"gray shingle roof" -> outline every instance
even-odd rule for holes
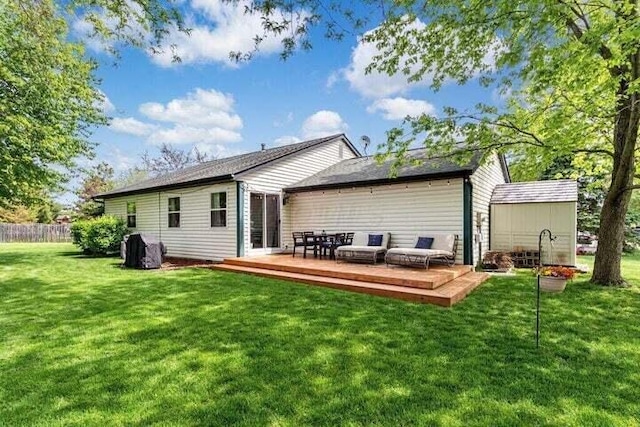
[[[578,188],[576,180],[554,180],[510,183],[506,184],[501,184],[495,187],[491,200],[492,204],[538,203],[547,202],[570,202],[578,200]]]
[[[358,153],[343,133],[288,145],[210,161],[157,177],[142,181],[132,185],[116,189],[96,195],[95,198],[106,198],[149,191],[203,184],[218,181],[232,180],[234,175],[261,166],[289,155],[339,138],[344,138],[355,153]]]
[[[403,181],[452,176],[462,176],[470,174],[477,169],[479,156],[475,156],[468,164],[460,165],[449,160],[441,159],[428,159],[423,149],[409,151],[409,161],[416,160],[421,164],[408,164],[398,169],[396,178],[390,178],[391,167],[394,160],[388,160],[380,164],[371,156],[345,160],[326,169],[289,187],[285,190],[291,192],[328,188],[334,188]]]

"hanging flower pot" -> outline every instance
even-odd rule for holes
[[[567,280],[572,279],[576,272],[571,268],[556,266],[551,266],[549,267],[541,267],[538,272],[540,283],[540,290],[545,292],[554,293],[559,293],[565,290]]]

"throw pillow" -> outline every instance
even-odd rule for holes
[[[368,239],[368,246],[382,246],[383,235],[382,234],[378,235],[369,234]]]
[[[434,239],[435,238],[427,237],[418,237],[418,239],[416,243],[415,248],[420,249],[430,249],[432,246]]]

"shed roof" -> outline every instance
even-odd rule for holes
[[[393,160],[387,160],[380,165],[373,156],[355,158],[344,160],[332,166],[285,189],[288,192],[298,192],[332,188],[339,188],[416,180],[433,179],[452,177],[467,176],[473,173],[479,165],[479,155],[474,156],[472,160],[466,164],[461,165],[449,160],[428,158],[424,149],[418,149],[409,151],[409,162],[398,169],[396,177],[390,178]],[[412,165],[411,161],[420,162]]]
[[[234,180],[234,175],[254,169],[293,154],[321,144],[342,138],[358,156],[359,153],[344,134],[337,134],[325,137],[292,144],[210,161],[160,176],[142,181],[129,186],[119,188],[96,195],[95,198],[108,198],[133,194],[206,184],[216,182]]]
[[[576,202],[578,199],[578,190],[577,181],[566,179],[564,180],[553,180],[509,183],[497,185],[492,193],[491,204],[541,203],[550,202]]]

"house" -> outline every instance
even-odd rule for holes
[[[409,151],[407,164],[398,170],[394,178],[390,178],[392,160],[379,164],[373,157],[359,157],[345,160],[330,167],[285,189],[289,208],[287,222],[292,230],[339,230],[360,231],[383,230],[391,233],[391,247],[412,245],[416,233],[425,232],[459,235],[457,263],[473,265],[488,248],[490,199],[495,186],[510,181],[507,165],[502,156],[494,155],[485,163],[481,165],[477,156],[466,164],[461,165],[442,159],[428,159],[423,149]]]
[[[126,218],[127,224],[132,231],[152,234],[165,243],[169,256],[211,260],[219,260],[231,257],[264,254],[283,250],[283,229],[289,230],[287,209],[283,204],[283,189],[342,160],[361,156],[345,135],[340,134],[276,148],[265,149],[255,152],[207,162],[172,173],[100,194],[94,198],[104,200],[105,214]]]
[[[95,197],[104,200],[106,213],[126,218],[130,230],[154,234],[166,244],[170,256],[215,260],[288,251],[292,249],[291,231],[386,231],[391,233],[391,246],[408,246],[419,232],[458,234],[457,263],[474,265],[489,248],[491,199],[496,187],[511,182],[505,158],[496,154],[481,164],[477,156],[462,165],[441,159],[429,159],[423,150],[410,150],[410,163],[402,167],[391,178],[391,160],[380,164],[370,156],[362,156],[345,135],[340,134],[208,162],[130,186],[100,194]]]

